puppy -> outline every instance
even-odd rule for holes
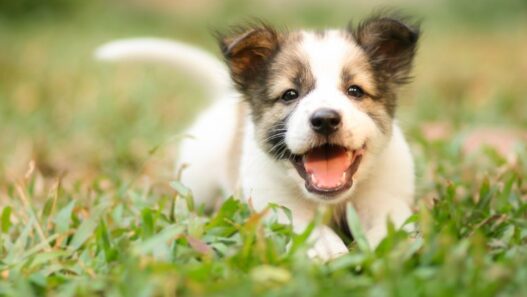
[[[185,69],[202,82],[216,102],[201,114],[187,133],[192,136],[182,142],[177,167],[184,166],[180,180],[191,189],[197,202],[210,206],[220,190],[229,195],[241,189],[241,196],[260,211],[272,202],[291,209],[295,231],[303,231],[312,219],[319,205],[329,205],[334,209],[335,221],[345,221],[345,204],[351,202],[358,215],[370,246],[376,247],[386,234],[387,219],[400,228],[410,215],[414,196],[414,167],[409,148],[395,118],[399,87],[408,82],[420,32],[418,26],[390,16],[378,15],[365,20],[357,26],[341,30],[307,31],[281,31],[262,23],[239,27],[217,38],[227,67],[208,53],[184,43],[155,39],[138,39],[113,42],[99,49],[97,57],[107,60],[157,60],[169,62]],[[320,226],[312,234],[313,246],[309,253],[313,257],[329,259],[348,252],[347,247],[335,232],[326,226]]]

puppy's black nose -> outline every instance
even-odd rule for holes
[[[333,133],[338,130],[341,124],[341,118],[340,114],[336,111],[332,109],[322,108],[317,110],[311,115],[310,119],[310,123],[313,130],[318,133],[324,135],[329,135]]]

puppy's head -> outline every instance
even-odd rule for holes
[[[373,162],[390,139],[396,104],[396,92],[399,86],[407,81],[415,51],[419,33],[418,28],[397,18],[377,16],[363,22],[355,28],[351,27],[345,30],[279,32],[268,25],[258,24],[238,29],[220,38],[220,45],[236,87],[250,104],[257,141],[266,152],[283,165],[312,200],[336,202],[353,190],[353,184],[366,175]]]

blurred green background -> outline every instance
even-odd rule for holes
[[[185,80],[183,73],[158,65],[103,65],[93,60],[92,53],[98,45],[117,38],[152,36],[180,39],[218,52],[210,32],[257,17],[288,28],[312,28],[343,27],[351,20],[358,21],[373,10],[384,7],[392,7],[423,20],[424,33],[416,63],[414,83],[404,89],[400,101],[399,119],[409,134],[412,143],[419,139],[439,137],[457,139],[475,127],[498,127],[512,131],[513,138],[521,134],[527,123],[527,0],[490,1],[448,0],[432,1],[343,1],[281,1],[201,0],[187,1],[149,0],[91,1],[57,0],[0,0],[0,185],[23,176],[30,160],[36,160],[37,169],[47,178],[65,174],[66,178],[89,179],[101,175],[118,176],[143,170],[161,180],[170,178],[170,153],[164,151],[152,156],[152,149],[157,147],[168,148],[178,139],[172,137],[188,124],[198,109],[207,104],[201,93],[202,84]]]

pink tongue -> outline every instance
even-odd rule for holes
[[[352,157],[344,147],[332,147],[324,146],[322,147],[316,148],[309,152],[304,157],[304,166],[307,173],[312,176],[311,180],[317,188],[328,189],[338,187],[343,183],[341,179],[344,173],[351,165]]]

